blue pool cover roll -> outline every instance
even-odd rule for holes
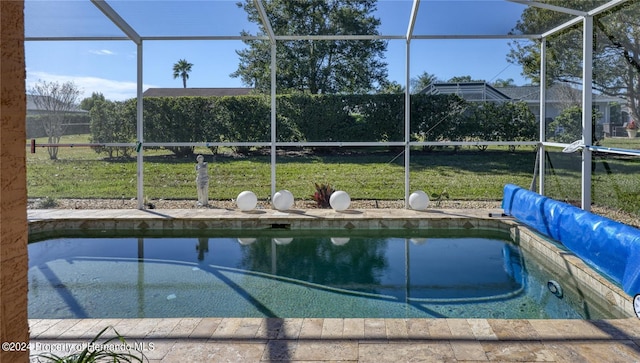
[[[504,197],[502,203],[504,213],[513,217],[542,234],[562,243],[569,250],[589,264],[593,266],[621,285],[624,291],[632,296],[640,292],[640,230],[610,219],[590,213],[566,203],[560,202],[511,184],[507,184],[504,188]]]

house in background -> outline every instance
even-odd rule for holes
[[[512,99],[507,95],[503,93],[496,88],[484,82],[464,82],[460,83],[433,83],[421,91],[422,94],[446,94],[444,95],[454,94],[459,96],[469,102],[484,102],[488,101],[497,102],[512,101]]]
[[[26,131],[28,139],[48,136],[44,128],[40,118],[45,116],[49,111],[46,110],[39,107],[35,100],[38,97],[46,97],[36,95],[26,94]],[[90,125],[89,112],[76,106],[65,113],[65,119],[62,124],[65,128],[65,135],[80,134],[85,134],[89,133]]]
[[[455,94],[470,102],[500,102],[521,101],[526,103],[536,119],[540,119],[540,86],[526,86],[494,87],[484,82],[466,82],[464,83],[434,83],[419,93],[429,94]],[[599,116],[597,122],[606,136],[627,136],[623,125],[629,118],[625,99],[593,93],[593,104]],[[575,105],[581,105],[582,91],[567,85],[559,84],[554,84],[546,90],[546,113],[545,118],[547,125],[566,108]]]
[[[593,106],[598,115],[595,125],[600,125],[605,136],[627,136],[623,124],[628,121],[629,116],[626,106],[626,100],[621,98],[609,96],[601,94],[592,93]],[[546,115],[545,119],[547,124],[560,114],[565,108],[575,105],[580,105],[582,101],[582,91],[567,85],[559,84],[554,84],[546,90]],[[534,115],[539,119],[540,115],[540,91],[539,86],[514,86],[496,88],[514,100],[519,100],[527,103],[529,108]]]
[[[28,115],[40,115],[48,113],[48,111],[43,109],[39,107],[36,101],[37,98],[43,98],[45,101],[47,96],[41,96],[37,95],[27,94],[26,97],[26,110]],[[65,113],[74,114],[88,114],[88,111],[79,108],[79,104],[74,107]]]
[[[143,97],[211,97],[234,96],[239,96],[252,94],[254,90],[253,88],[150,88],[143,92]]]

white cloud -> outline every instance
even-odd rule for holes
[[[103,94],[106,99],[116,101],[123,100],[136,97],[136,81],[118,81],[90,76],[73,76],[53,74],[45,72],[27,70],[27,74],[26,87],[28,91],[34,84],[40,80],[51,82],[57,82],[62,83],[70,81],[76,84],[82,93],[80,99],[91,96],[92,92],[98,92]],[[153,85],[143,84],[143,90],[156,86]]]
[[[117,54],[109,50],[105,49],[100,49],[102,50],[90,50],[88,51],[92,54],[99,55],[113,55]]]

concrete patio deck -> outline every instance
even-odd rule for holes
[[[50,319],[30,320],[32,355],[44,351],[52,351],[58,355],[67,354],[78,343],[88,343],[103,327],[112,326],[132,344],[136,342],[150,362],[443,362],[640,362],[640,323],[634,318],[595,321],[577,320],[502,320],[480,319],[343,319],[177,318],[173,319]]]

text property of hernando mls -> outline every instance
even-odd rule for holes
[[[127,352],[131,353],[137,351],[141,352],[148,351],[153,351],[155,348],[155,343],[151,342],[118,342],[108,343],[90,342],[80,343],[40,342],[3,342],[1,347],[3,351],[24,351],[29,350],[37,352],[73,352],[86,350],[90,351]]]

